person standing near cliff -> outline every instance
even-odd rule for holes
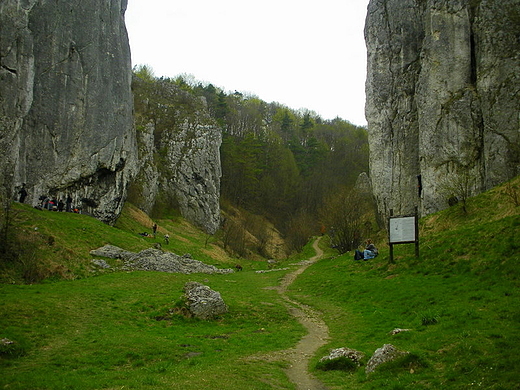
[[[68,212],[72,212],[72,201],[73,201],[70,195],[67,195],[66,201],[65,204],[65,211]]]
[[[20,196],[19,197],[19,201],[20,203],[24,203],[26,198],[28,194],[26,189],[25,188],[26,183],[23,183],[21,188],[18,192]]]

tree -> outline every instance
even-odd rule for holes
[[[215,117],[220,126],[224,128],[226,123],[226,119],[229,112],[228,103],[227,105],[226,97],[225,93],[221,90],[218,96],[217,104],[215,112]]]
[[[462,167],[459,169],[460,173],[452,173],[441,182],[440,189],[441,192],[450,206],[454,205],[460,202],[464,213],[467,213],[467,199],[471,196],[476,180],[469,172],[468,167]]]
[[[302,135],[303,138],[306,139],[311,135],[311,130],[313,129],[314,125],[309,112],[306,112],[303,117],[303,120],[301,124],[300,123],[300,128]]]
[[[371,222],[374,217],[375,211],[371,199],[354,189],[345,189],[332,195],[327,199],[321,212],[323,221],[328,228],[328,231],[331,238],[331,245],[341,253],[344,253],[358,247],[363,240],[363,238],[369,231],[371,227]]]
[[[134,75],[141,79],[142,80],[147,82],[151,82],[155,81],[155,77],[154,72],[151,66],[143,64],[142,65],[138,65],[134,66],[133,71]]]

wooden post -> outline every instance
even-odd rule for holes
[[[416,205],[415,210],[415,252],[416,258],[419,258],[419,232],[418,213],[418,208]]]
[[[389,248],[390,260],[390,264],[394,264],[393,247],[393,243],[390,242],[390,235],[389,238]],[[388,218],[388,223],[387,221],[388,227],[388,231],[390,234],[390,218]],[[394,216],[393,215],[393,209],[390,209],[390,217]]]

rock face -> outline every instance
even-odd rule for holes
[[[152,214],[163,207],[170,207],[178,208],[184,217],[210,234],[214,234],[220,225],[220,180],[221,176],[220,147],[222,140],[222,132],[210,116],[205,100],[197,98],[184,91],[168,80],[157,80],[153,86],[148,86],[146,81],[134,76],[134,89],[136,104],[136,111],[142,114],[137,117],[139,156],[139,172],[133,186],[131,200],[147,213]],[[146,93],[147,88],[154,88],[163,100],[152,101]],[[156,107],[168,106],[159,114]],[[154,116],[146,117],[151,112]]]
[[[366,112],[369,134],[371,178],[380,213],[386,217],[392,208],[396,215],[411,213],[416,205],[424,215],[447,207],[446,183],[463,183],[471,196],[520,174],[520,100],[518,94],[520,83],[520,6],[517,0],[370,0],[365,30],[368,53],[368,70],[366,86]]]
[[[24,182],[28,193],[27,202],[37,205],[40,195],[46,195],[65,200],[67,196],[71,196],[74,205],[106,222],[113,222],[119,213],[126,195],[126,187],[135,165],[135,134],[133,130],[130,53],[124,19],[127,0],[95,0],[87,2],[78,0],[3,0],[0,5],[0,166],[4,174],[2,185],[14,193]]]
[[[160,90],[166,100],[158,102],[156,113],[168,106],[168,115],[155,122],[148,121],[136,131],[134,124],[130,51],[124,20],[127,0],[95,0],[88,2],[76,0],[3,0],[0,4],[0,163],[0,188],[6,198],[14,197],[23,186],[27,192],[25,202],[37,206],[43,196],[65,202],[69,197],[72,206],[108,223],[115,222],[127,197],[127,190],[131,182],[138,205],[147,212],[173,205],[187,219],[213,234],[219,228],[220,156],[221,131],[210,120],[204,102],[192,98],[181,90]]]

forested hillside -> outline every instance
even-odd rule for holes
[[[133,89],[135,100],[136,121],[138,126],[142,117],[154,121],[156,132],[173,125],[200,107],[194,106],[193,101],[208,110],[212,119],[222,131],[221,160],[222,171],[221,186],[221,206],[225,215],[237,210],[251,217],[240,219],[223,218],[222,228],[227,235],[237,235],[236,231],[254,230],[251,216],[264,217],[274,225],[284,238],[289,250],[301,248],[312,235],[329,228],[332,223],[328,205],[336,204],[335,214],[343,202],[339,202],[354,185],[360,173],[368,171],[368,143],[366,129],[352,124],[342,119],[325,120],[312,111],[292,109],[276,102],[268,103],[255,96],[238,92],[230,93],[207,83],[199,82],[188,76],[179,76],[173,79],[154,77],[152,70],[144,65],[134,69]],[[198,99],[188,101],[182,98],[184,92]],[[172,97],[172,88],[182,92]],[[235,245],[235,250],[240,254],[241,245]]]

